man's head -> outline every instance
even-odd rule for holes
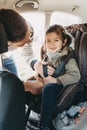
[[[32,31],[31,28],[24,18],[19,14],[15,11],[11,9],[1,9],[0,12],[0,22],[4,27],[7,38],[9,45],[11,45],[17,47],[22,46],[26,43],[30,43],[31,42],[30,40],[30,36]]]

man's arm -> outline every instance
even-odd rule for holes
[[[24,45],[22,50],[23,54],[24,57],[27,64],[34,70],[34,65],[37,61],[37,59],[34,54],[32,47],[32,43],[28,44],[28,43]]]

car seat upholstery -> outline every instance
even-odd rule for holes
[[[19,80],[17,76],[9,72],[2,67],[0,65],[0,130],[24,130],[25,124],[25,114],[24,97],[24,91],[22,82]],[[2,24],[0,24],[0,56],[5,52],[9,51],[8,50],[8,46],[7,41],[8,43],[4,28]]]
[[[74,25],[68,26],[66,27],[67,31],[73,35],[75,39],[75,48],[76,58],[80,71],[81,75],[81,79],[80,80],[77,84],[73,85],[71,85],[65,89],[58,99],[57,100],[57,105],[55,115],[58,113],[62,112],[62,111],[67,109],[72,105],[70,104],[75,104],[81,101],[87,100],[86,95],[87,89],[86,91],[87,87],[87,63],[86,61],[87,53],[86,49],[87,51],[87,31],[86,33],[87,27],[86,29],[87,24],[76,24]],[[68,102],[70,102],[68,106],[67,107]]]
[[[83,84],[84,84],[86,90],[87,82],[87,63],[86,59],[87,55],[87,23],[82,23],[84,24],[78,24],[78,26],[76,25],[72,25],[71,28],[74,29],[75,27],[75,31],[72,33],[70,33],[74,36],[75,40],[75,49],[77,60],[80,70],[81,74],[81,78],[80,82]],[[86,95],[83,97],[87,100],[86,96],[85,98]],[[71,32],[70,30],[69,32]],[[86,92],[85,90],[84,92]]]

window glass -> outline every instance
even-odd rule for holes
[[[69,25],[74,24],[82,23],[82,18],[78,16],[71,14],[68,13],[55,11],[55,12],[52,13],[50,21],[50,25],[55,24],[59,24],[65,26]]]

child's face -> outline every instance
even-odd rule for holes
[[[63,41],[62,40],[55,32],[50,32],[52,33],[47,33],[46,36],[46,46],[47,50],[48,50],[52,52],[53,52],[57,51],[61,49],[63,45]]]

